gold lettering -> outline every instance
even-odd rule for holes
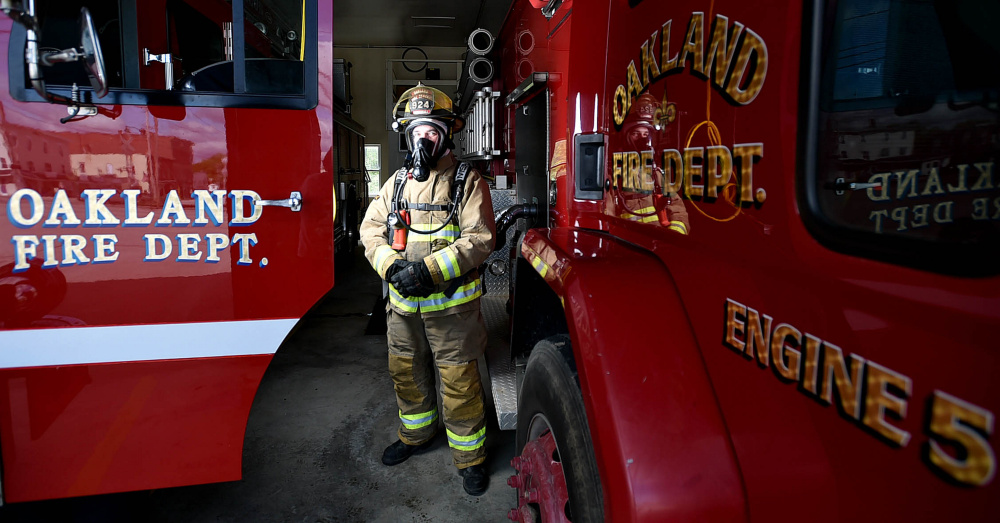
[[[940,202],[934,206],[933,214],[933,218],[936,223],[953,223],[953,201],[947,201],[945,202]]]
[[[897,222],[898,225],[896,231],[903,231],[907,230],[906,221],[906,215],[907,207],[896,207],[891,210],[890,217],[893,221]]]
[[[966,164],[961,164],[957,166],[958,172],[958,185],[954,186],[950,184],[947,185],[948,192],[954,193],[957,192],[967,192],[968,188],[966,184],[968,165]]]
[[[991,447],[987,439],[994,431],[994,415],[989,411],[943,392],[934,390],[928,429],[933,436],[925,450],[925,456],[934,468],[962,483],[975,486],[986,486],[995,477],[996,461]],[[954,447],[956,456],[963,456],[958,460],[942,448],[942,444]]]
[[[721,15],[716,15],[712,31],[712,36],[707,53],[708,61],[706,72],[712,72],[711,77],[713,83],[721,89],[724,88],[726,77],[733,59],[738,41],[745,25],[738,22],[734,23],[731,40],[727,43],[728,23],[728,17]]]
[[[973,191],[988,190],[993,188],[994,186],[992,179],[993,166],[993,162],[986,162],[974,164],[979,171],[979,176],[971,189]]]
[[[921,204],[913,206],[911,216],[911,228],[918,228],[930,225],[927,219],[929,204]]]
[[[835,345],[824,342],[823,365],[823,390],[820,398],[828,404],[832,403],[832,389],[835,384],[840,400],[840,407],[844,413],[856,420],[860,419],[861,406],[862,377],[866,359],[850,353],[851,364],[849,369],[844,357],[843,351]]]
[[[897,199],[902,199],[907,197],[912,198],[917,197],[917,182],[920,171],[918,170],[912,170],[908,171],[899,171],[895,173],[897,180],[897,191],[896,195]],[[909,188],[908,195],[907,192],[907,188]]]
[[[625,187],[631,190],[637,190],[641,185],[640,176],[641,172],[639,152],[628,152],[627,154],[628,167]]]
[[[974,220],[988,220],[989,218],[988,210],[989,200],[988,198],[977,198],[972,201],[972,209],[971,218]]]
[[[728,148],[724,146],[709,146],[707,149],[707,174],[706,179],[707,192],[706,196],[710,198],[718,198],[718,189],[724,187],[730,181],[732,174],[732,168],[733,160]]]
[[[694,12],[689,23],[685,43],[680,52],[679,65],[683,67],[688,58],[691,57],[693,71],[705,76],[704,55],[704,32],[703,28],[704,20],[704,13],[700,12]]]
[[[653,157],[654,151],[648,150],[640,153],[640,157],[641,179],[642,183],[641,188],[644,193],[652,193],[654,188],[653,171]]]
[[[753,166],[756,160],[762,158],[763,154],[763,143],[751,143],[749,144],[736,144],[733,148],[733,157],[739,159],[739,180],[741,189],[740,198],[741,204],[748,205],[753,202]]]
[[[669,20],[663,24],[661,31],[661,72],[665,73],[683,64],[683,62],[678,62],[678,56],[676,53],[671,59],[669,56],[669,51],[670,35],[672,20]]]
[[[923,191],[921,193],[922,196],[938,195],[945,194],[940,177],[938,168],[932,167],[929,171],[927,181]]]
[[[740,339],[739,335],[744,333],[745,325],[738,317],[746,318],[746,307],[732,299],[726,298],[726,309],[725,330],[724,343],[728,346],[742,353],[746,344]]]
[[[752,29],[746,29],[742,45],[735,65],[730,73],[726,83],[725,91],[737,104],[746,105],[753,101],[762,89],[766,76],[768,57],[766,46],[763,40]],[[748,72],[752,56],[756,56],[756,62],[752,70]],[[741,89],[741,85],[747,83],[746,89]]]
[[[907,400],[912,392],[912,382],[910,378],[873,362],[869,361],[867,367],[867,391],[865,401],[865,409],[862,423],[890,442],[901,447],[906,446],[910,438],[910,433],[892,425],[886,420],[886,413],[891,412],[900,420],[905,419],[907,411]],[[897,396],[889,391],[889,385],[902,392],[902,396]]]
[[[867,195],[870,201],[877,202],[890,201],[889,190],[889,185],[888,181],[891,173],[878,173],[873,175],[868,179],[868,183],[877,183],[879,186],[868,188],[867,191]],[[874,194],[876,190],[881,191],[878,195]]]
[[[683,171],[684,167],[683,161],[680,152],[674,149],[667,149],[662,151],[662,164],[665,178],[663,190],[665,196],[673,193],[680,194],[685,179]]]
[[[805,357],[803,357],[801,387],[814,396],[817,396],[818,380],[818,368],[819,350],[822,342],[819,338],[807,333],[804,348]]]
[[[772,318],[766,314],[762,315],[764,319],[763,330],[760,321],[760,314],[752,308],[747,309],[746,335],[747,345],[745,353],[748,357],[752,358],[755,352],[758,361],[761,366],[767,368],[769,361],[768,340],[771,334]]]
[[[639,77],[635,67],[634,61],[629,63],[627,70],[627,89],[629,100],[629,107],[631,103],[631,100],[636,98],[642,93],[644,86],[640,78]]]
[[[779,375],[790,381],[798,381],[800,369],[800,361],[801,353],[795,348],[801,345],[802,334],[798,329],[788,324],[782,323],[776,327],[770,341],[771,355],[773,364]]]
[[[885,210],[879,210],[875,211],[872,211],[869,216],[869,220],[875,220],[875,231],[878,235],[882,233],[882,220],[888,216],[888,212]]]
[[[616,90],[613,101],[613,111],[615,123],[620,126],[623,123],[630,106],[630,100],[623,85],[619,85]]]
[[[703,167],[700,161],[696,163],[695,160],[702,160],[704,157],[704,148],[700,147],[688,148],[684,150],[684,193],[689,198],[702,197],[704,192],[704,181],[702,177],[702,171]]]
[[[655,59],[655,53],[651,50],[655,44],[657,33],[653,31],[650,40],[645,41],[641,48],[642,66],[643,83],[648,86],[650,81],[659,76],[660,72]]]
[[[622,170],[623,172],[624,154],[626,153],[616,152],[613,155],[613,174],[612,179],[614,184],[618,185],[622,181],[623,175]]]

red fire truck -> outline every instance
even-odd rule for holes
[[[1000,13],[995,3],[877,0],[789,1],[515,0],[491,55],[499,74],[474,97],[493,99],[497,113],[472,111],[468,117],[499,142],[491,173],[515,181],[516,205],[497,224],[512,235],[511,346],[517,395],[516,507],[508,517],[518,521],[993,521],[1000,517],[994,414],[1000,407],[995,335],[1000,329],[1000,192],[995,163],[1000,156],[1000,34],[992,26]]]
[[[335,112],[332,95],[332,68],[332,3],[309,0],[199,1],[3,1],[0,24],[0,204],[0,436],[3,500],[12,502],[232,480],[240,478],[243,436],[250,407],[262,375],[278,346],[299,319],[333,285]]]

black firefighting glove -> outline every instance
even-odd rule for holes
[[[396,259],[390,267],[386,269],[385,274],[385,280],[388,281],[397,273],[404,268],[410,263],[404,259]]]
[[[434,291],[434,286],[432,278],[428,268],[422,261],[408,263],[405,268],[395,273],[388,281],[398,290],[401,295],[409,297],[425,297],[430,295]]]

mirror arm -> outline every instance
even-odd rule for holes
[[[41,61],[38,47],[36,31],[28,28],[25,55],[25,59],[28,71],[28,77],[34,90],[45,99],[50,102],[54,99],[46,90],[44,76],[41,70]]]
[[[46,66],[51,66],[56,63],[75,62],[84,59],[84,54],[77,49],[72,48],[71,48],[56,52],[50,52],[42,54],[40,58],[41,63]]]

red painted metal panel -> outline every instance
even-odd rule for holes
[[[0,414],[0,438],[4,459],[4,495],[7,502],[23,501],[236,480],[240,478],[243,438],[249,411],[259,382],[272,356],[256,356],[0,370],[0,404],[6,406]]]
[[[601,478],[609,521],[744,521],[745,513],[739,474],[729,439],[681,302],[673,291],[674,285],[658,259],[606,235],[581,230],[553,229],[528,231],[521,252],[563,298]],[[642,275],[629,282],[608,276],[615,274]],[[623,298],[622,289],[634,291]]]
[[[315,109],[297,110],[191,107],[102,106],[102,114],[63,125],[66,106],[16,101],[6,88],[0,90],[0,134],[3,140],[0,203],[5,209],[13,192],[31,189],[44,212],[41,222],[22,228],[9,212],[0,214],[0,277],[4,289],[30,289],[24,296],[32,305],[16,313],[0,300],[0,329],[167,324],[182,333],[185,325],[227,322],[227,329],[237,329],[243,320],[298,319],[333,286],[332,85],[321,81]],[[18,501],[239,479],[243,432],[253,395],[271,356],[257,346],[247,356],[29,368],[0,369],[0,415],[5,501]],[[233,220],[251,214],[250,204],[234,210],[241,191],[253,191],[263,199],[286,200],[292,191],[302,192],[302,212],[268,206],[247,225]],[[319,79],[331,77],[333,2],[318,2]],[[71,225],[66,216],[89,217],[85,190],[114,190],[104,207],[117,223]],[[56,236],[50,256],[41,245],[29,270],[13,272],[20,258],[15,236]],[[198,224],[199,191],[224,191],[222,220]],[[115,258],[99,264],[94,237],[113,234]],[[84,238],[83,259],[64,258],[61,239],[72,235]],[[161,260],[152,259],[147,235],[162,235],[173,251]],[[9,50],[12,21],[4,16],[0,21],[0,56],[20,55]],[[161,88],[162,66],[143,69],[142,87]],[[64,213],[56,227],[42,226],[58,204]],[[191,235],[190,260],[183,260],[181,234]],[[116,341],[141,355],[144,340]],[[6,59],[0,67],[0,86],[10,84]],[[229,340],[196,340],[193,356],[199,353],[197,342],[240,345]],[[165,42],[166,35],[145,28],[139,33]],[[167,52],[145,41],[132,43],[156,53]],[[30,216],[31,204],[23,200],[20,210]],[[210,239],[220,242],[211,260]],[[131,200],[121,197],[127,189],[137,191]],[[154,223],[141,222],[151,212]],[[154,222],[169,215],[163,227]]]
[[[568,60],[566,99],[597,100],[570,111],[564,128],[570,133],[608,133],[607,174],[615,177],[615,153],[643,152],[627,139],[630,113],[624,106],[648,94],[657,102],[662,132],[656,138],[653,165],[669,173],[661,152],[675,149],[686,164],[703,168],[683,189],[692,229],[686,237],[628,212],[654,203],[648,194],[607,192],[602,202],[576,201],[569,190],[560,192],[570,215],[567,225],[608,231],[611,236],[655,255],[662,265],[624,263],[599,242],[576,240],[595,235],[581,231],[565,233],[528,233],[526,256],[547,262],[550,282],[565,300],[576,342],[584,361],[605,363],[608,379],[637,369],[625,361],[609,364],[609,349],[636,350],[646,372],[686,384],[697,381],[664,362],[673,340],[663,333],[664,318],[685,317],[705,367],[701,385],[710,386],[726,424],[745,491],[749,518],[765,521],[907,520],[986,520],[1000,513],[996,468],[993,416],[1000,407],[992,339],[1000,323],[1000,280],[996,278],[958,278],[889,265],[830,250],[815,240],[804,226],[797,201],[802,132],[799,125],[803,12],[800,4],[785,2],[631,2],[612,0],[573,6],[573,52]],[[642,412],[653,426],[665,412],[662,394],[643,394],[629,381],[586,393],[602,475],[613,517],[642,519],[636,507],[683,492],[670,466],[642,478],[658,496],[642,499],[639,478],[624,479],[614,471],[626,457],[617,450],[630,435],[608,428]],[[713,69],[698,71],[696,51],[711,41],[715,24],[743,30],[749,75],[740,82],[717,80]],[[688,61],[661,75],[670,59],[680,55],[689,40]],[[946,473],[940,464],[950,459],[974,471]],[[984,480],[981,486],[959,486],[959,473]],[[711,185],[730,170],[754,173]],[[578,290],[551,274],[576,278]],[[752,349],[754,335],[760,335],[763,355]],[[689,430],[683,443],[700,438],[699,430]],[[723,164],[715,173],[709,172],[711,157]],[[740,205],[734,195],[743,190],[749,205]],[[971,453],[956,451],[955,441],[963,441]],[[566,184],[572,188],[572,151]],[[660,452],[667,439],[648,446]],[[597,388],[592,367],[586,381]],[[618,166],[627,175],[627,155]],[[628,408],[606,408],[616,400]],[[602,270],[576,270],[590,264]],[[622,396],[606,401],[605,392]],[[588,292],[609,287],[606,294]]]

